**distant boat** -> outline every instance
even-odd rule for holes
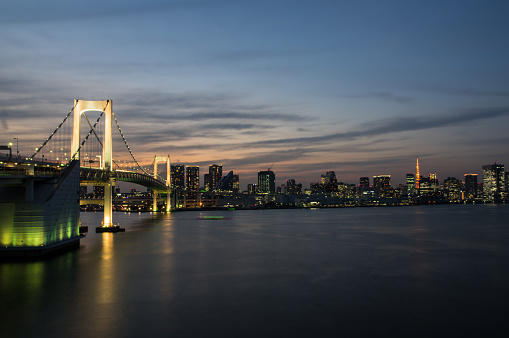
[[[202,216],[198,219],[209,220],[223,220],[224,218],[224,216]]]

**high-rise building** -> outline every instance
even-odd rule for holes
[[[469,199],[473,199],[477,197],[477,188],[478,184],[477,179],[478,174],[465,174],[464,176],[465,194],[465,198]]]
[[[259,171],[258,174],[258,183],[257,187],[258,193],[263,194],[271,194],[275,193],[275,176],[274,172],[270,170],[265,170],[267,171]]]
[[[457,179],[454,177],[448,177],[448,178],[444,180],[444,184],[445,196],[448,200],[453,201],[457,201],[461,199],[461,182]]]
[[[185,187],[185,168],[184,164],[173,164],[169,167],[172,168],[170,170],[171,188],[183,190]]]
[[[338,185],[336,175],[334,171],[329,171],[321,175],[321,183],[323,187],[323,191],[326,193],[335,192],[338,190]]]
[[[505,194],[505,178],[504,165],[495,163],[488,165],[483,165],[482,168],[483,193],[483,197],[488,200],[495,200],[503,198]]]
[[[414,196],[416,191],[415,188],[415,177],[413,173],[407,173],[406,176],[407,195]]]
[[[213,165],[209,165],[209,191],[215,190],[218,184],[222,177],[222,165],[212,164]]]
[[[286,181],[286,185],[287,193],[290,194],[301,194],[302,192],[302,184],[298,183],[298,185],[294,179],[291,179]]]
[[[190,191],[195,191],[199,190],[199,166],[186,166],[186,189]]]
[[[233,177],[233,192],[237,193],[238,192],[240,191],[240,183],[239,176],[238,174],[234,174]]]
[[[233,192],[234,176],[233,171],[230,171],[227,175],[223,176],[216,186],[214,190],[216,191],[229,192]]]
[[[390,176],[391,175],[376,175],[378,176],[373,176],[373,188],[375,195],[375,196],[382,197],[387,196],[387,194],[391,187]]]
[[[369,177],[360,177],[359,182],[359,187],[362,188],[369,188]]]
[[[425,177],[421,176],[419,181],[419,195],[422,196],[427,196],[436,197],[440,195],[439,190],[439,181],[437,177],[436,173],[430,173],[428,177]]]
[[[207,172],[205,175],[204,173],[204,189],[205,191],[209,191],[211,190],[210,185],[210,176]]]

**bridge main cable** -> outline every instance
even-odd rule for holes
[[[76,107],[77,103],[76,103],[72,109],[70,111],[65,117],[64,119],[54,131],[40,147],[36,149],[36,152],[29,158],[32,159],[33,159],[44,146],[50,141],[53,136],[60,128],[65,122],[67,119],[73,112]]]
[[[116,118],[114,113],[112,112],[113,117],[116,123],[118,129],[127,148],[131,156],[135,162],[138,166],[145,174],[150,175],[148,171],[143,168],[136,159],[129,146],[122,132],[118,122]]]

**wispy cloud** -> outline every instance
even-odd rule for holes
[[[105,2],[98,0],[92,0],[82,3],[71,3],[67,1],[52,0],[43,2],[37,1],[24,1],[21,6],[20,2],[7,0],[2,2],[2,6],[0,6],[0,21],[6,23],[60,22],[65,21],[88,20],[96,18],[109,18],[150,13],[173,12],[200,7],[211,6],[228,3],[230,1],[214,1],[214,2],[199,0],[175,1],[169,1],[151,0],[142,2],[129,0],[122,1],[122,7],[113,2]],[[99,8],[101,10],[93,10]]]
[[[472,88],[455,88],[443,86],[428,86],[422,88],[425,90],[446,94],[456,95],[470,97],[509,97],[509,91],[505,90],[487,90]]]
[[[395,102],[400,102],[400,103],[412,101],[414,99],[412,98],[398,95],[391,92],[372,92],[368,93],[364,93],[352,95],[348,95],[342,96],[346,98],[365,99],[373,99],[371,98],[387,100]]]
[[[458,126],[481,120],[494,118],[509,115],[509,108],[504,107],[502,108],[484,109],[469,111],[460,114],[438,117],[424,116],[426,117],[403,117],[383,119],[360,125],[358,129],[350,131],[319,136],[267,140],[254,142],[253,145],[280,145],[285,144],[320,143],[341,140],[352,140],[361,137],[374,136],[411,131],[424,130],[434,128],[441,128],[451,126]]]

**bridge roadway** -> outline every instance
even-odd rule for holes
[[[167,187],[164,181],[157,179],[152,176],[147,174],[122,170],[115,170],[109,173],[102,169],[86,167],[81,166],[80,169],[80,183],[85,184],[96,185],[107,184],[110,177],[117,181],[121,181],[133,183],[141,185],[158,192],[167,192]],[[61,170],[65,167],[60,164],[47,161],[44,162],[35,160],[31,160],[24,158],[9,157],[0,155],[0,175],[5,179],[8,177],[22,177],[26,175],[33,176],[52,176],[59,175]]]
[[[167,185],[161,180],[157,179],[152,176],[142,173],[120,170],[116,170],[109,173],[108,172],[98,168],[94,168],[80,167],[80,183],[85,184],[89,183],[90,184],[104,183],[105,184],[109,182],[109,178],[113,178],[117,181],[121,181],[139,184],[155,191],[167,192]]]

